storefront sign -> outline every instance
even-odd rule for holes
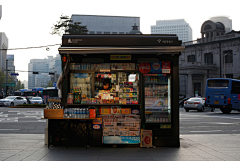
[[[160,43],[167,44],[173,44],[175,42],[172,40],[167,40],[163,39],[162,41],[162,39],[158,39],[157,41],[160,45]]]
[[[139,67],[139,71],[142,73],[149,73],[151,69],[151,64],[149,63],[140,63]]]
[[[170,65],[170,61],[162,61],[162,73],[170,73],[171,72],[170,69],[171,68]]]
[[[157,62],[155,63],[151,63],[151,73],[162,73],[162,71],[161,62]]]
[[[131,60],[131,55],[110,55],[110,60]]]

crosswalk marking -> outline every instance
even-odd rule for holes
[[[0,122],[2,123],[7,122],[5,123],[14,122],[46,122],[46,120],[43,120],[39,121],[43,116],[43,112],[41,111],[5,111],[0,113]],[[17,115],[18,117],[15,116]]]

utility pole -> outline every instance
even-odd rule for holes
[[[6,58],[6,94],[5,94],[7,97],[8,87],[8,60]]]

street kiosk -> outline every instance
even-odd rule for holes
[[[179,108],[178,104],[179,94],[179,55],[185,48],[181,46],[181,42],[176,35],[150,35],[141,34],[137,35],[62,35],[62,44],[59,50],[62,61],[62,77],[58,84],[61,88],[62,96],[61,101],[63,108],[59,118],[49,116],[44,118],[48,119],[48,144],[59,145],[66,142],[70,145],[75,145],[106,146],[119,144],[120,145],[132,145],[144,147],[160,146],[179,147]]]

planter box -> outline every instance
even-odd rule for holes
[[[63,118],[63,113],[64,113],[63,109],[44,109],[44,118],[49,118],[54,117],[55,119],[55,117],[59,118]]]

